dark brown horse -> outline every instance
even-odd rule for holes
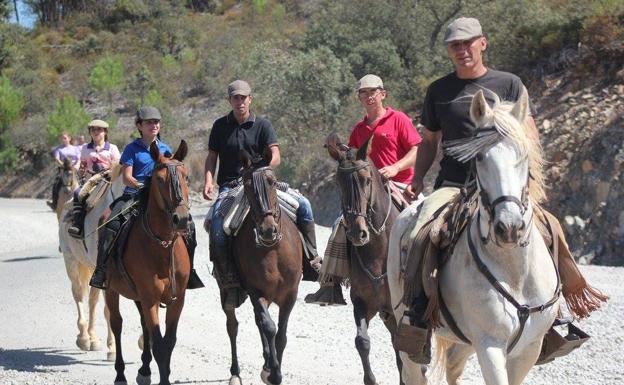
[[[281,362],[287,340],[286,331],[289,317],[295,303],[302,272],[303,245],[301,241],[295,224],[279,207],[277,197],[276,184],[277,180],[271,167],[261,167],[253,163],[249,155],[243,151],[241,157],[243,172],[244,193],[250,206],[250,212],[232,243],[233,255],[238,268],[242,286],[249,294],[254,310],[255,318],[261,337],[264,361],[261,378],[265,384],[278,384],[282,383]],[[241,384],[236,345],[238,324],[234,310],[224,310],[227,318],[227,331],[230,339],[232,358],[230,385]],[[269,313],[268,308],[273,302],[279,306],[279,318],[277,328]],[[266,152],[262,164],[270,164],[270,152]]]
[[[60,182],[54,187],[58,189],[57,193],[57,202],[55,210],[57,216],[57,220],[60,222],[62,210],[65,204],[72,196],[75,189],[79,186],[78,171],[72,164],[71,160],[69,158],[65,158],[61,167],[59,167],[59,174]]]
[[[368,326],[371,319],[378,313],[392,336],[396,328],[386,274],[386,265],[390,230],[400,211],[392,204],[390,193],[381,175],[367,157],[368,141],[356,152],[342,144],[335,133],[327,138],[327,148],[331,157],[338,162],[336,181],[340,191],[343,216],[343,222],[346,227],[346,236],[349,241],[351,297],[357,331],[355,345],[361,359],[364,371],[364,384],[369,385],[377,384],[369,362],[370,342]],[[395,350],[399,372],[401,369],[401,362]]]
[[[137,383],[141,385],[150,383],[152,352],[158,365],[161,385],[169,385],[170,365],[171,356],[176,340],[176,332],[180,315],[184,305],[186,287],[190,272],[189,255],[183,239],[184,233],[188,229],[189,211],[187,172],[182,161],[188,152],[186,142],[181,141],[180,146],[171,159],[163,156],[154,142],[150,147],[150,154],[156,163],[149,185],[149,195],[144,212],[136,219],[130,232],[126,247],[121,260],[127,273],[126,279],[112,263],[108,264],[108,284],[105,296],[107,305],[110,310],[110,321],[117,347],[115,365],[116,373],[115,384],[127,384],[124,373],[125,366],[122,355],[121,334],[122,320],[119,310],[119,294],[134,301],[140,313],[144,339],[143,346],[142,365],[137,376]],[[163,337],[159,325],[159,304],[166,304],[166,330]]]

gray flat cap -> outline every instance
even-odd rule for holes
[[[236,80],[234,81],[228,85],[228,95],[229,97],[237,95],[247,96],[251,94],[251,89],[250,85],[246,82],[242,80]]]
[[[161,115],[158,109],[154,107],[150,106],[145,106],[138,109],[136,119],[138,121],[155,119],[156,120],[161,120]]]
[[[483,35],[481,25],[477,19],[473,18],[460,17],[449,24],[446,31],[444,40],[447,43],[452,41],[467,40]]]

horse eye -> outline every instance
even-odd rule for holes
[[[476,160],[478,161],[482,161],[484,157],[483,156],[481,153],[478,153],[476,156]]]

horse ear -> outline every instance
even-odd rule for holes
[[[365,160],[369,152],[369,145],[371,141],[372,136],[367,139],[367,140],[358,150],[356,155],[356,159],[359,160]]]
[[[182,162],[186,156],[188,152],[188,147],[187,143],[183,140],[182,139],[178,148],[172,158]]]
[[[521,92],[519,100],[515,103],[511,113],[520,123],[523,123],[526,119],[528,115],[529,107],[528,93],[525,87],[523,85]]]
[[[341,147],[343,146],[336,132],[332,132],[326,139],[325,147],[327,148],[329,154],[333,159],[337,161],[341,161],[345,156],[345,151]]]
[[[479,127],[482,126],[485,121],[492,115],[492,111],[487,102],[481,89],[474,96],[471,103],[470,110],[470,116],[475,125]]]
[[[160,153],[157,143],[156,145],[156,141],[155,141],[151,143],[150,148],[150,154],[152,158],[155,162],[158,162],[160,158]]]
[[[241,164],[245,169],[250,167],[252,163],[252,159],[250,154],[245,150],[240,150],[239,155],[239,157]]]
[[[267,165],[270,165],[272,158],[273,154],[271,148],[272,147],[266,147],[263,152],[263,158]]]

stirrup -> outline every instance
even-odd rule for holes
[[[567,320],[557,319],[544,337],[540,354],[536,363],[536,365],[544,364],[552,361],[556,358],[564,356],[570,353],[579,347],[591,337],[573,324],[571,320]],[[563,325],[567,325],[567,335],[563,336],[553,327]]]
[[[430,330],[400,322],[392,338],[393,346],[397,351],[402,351],[408,354],[409,358],[414,362],[425,365],[430,363],[431,359],[431,344],[430,342],[431,334]]]
[[[309,294],[304,299],[305,303],[313,304],[317,304],[321,306],[335,306],[346,305],[346,302],[343,296],[342,291],[340,285],[333,285],[331,286],[321,286],[317,292]]]

